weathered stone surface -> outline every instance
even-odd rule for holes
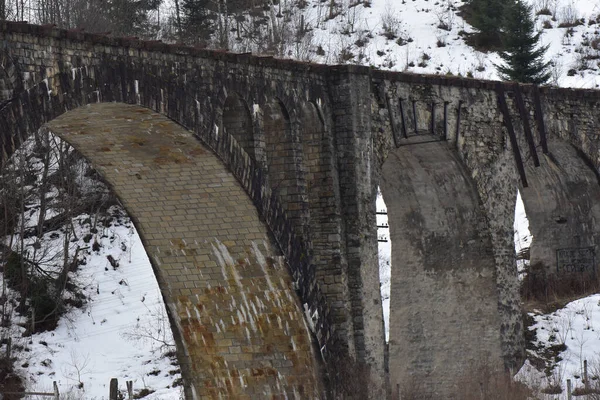
[[[501,356],[498,308],[494,261],[490,237],[477,191],[466,169],[456,153],[449,150],[446,141],[417,145],[407,145],[391,151],[383,167],[380,185],[387,206],[392,246],[392,273],[390,315],[390,381],[395,397],[397,388],[409,390],[422,382],[427,382],[418,389],[427,398],[456,398],[451,394],[457,392],[457,385],[467,379],[466,372],[475,365],[488,360],[492,370],[501,369]]]
[[[411,373],[428,378],[423,384],[441,396],[450,397],[451,380],[460,375],[461,363],[452,363],[442,377],[429,374],[432,366],[448,362],[446,348],[470,361],[490,356],[493,364],[514,371],[524,359],[524,345],[513,237],[514,206],[518,187],[523,191],[526,209],[536,207],[529,193],[535,190],[558,205],[547,205],[532,219],[534,232],[552,219],[548,213],[569,215],[568,235],[556,230],[546,238],[539,230],[537,248],[554,250],[575,238],[589,247],[598,243],[597,209],[600,157],[600,91],[561,89],[503,85],[500,93],[498,83],[451,77],[385,72],[357,66],[326,66],[100,36],[4,21],[0,26],[0,37],[5,45],[2,57],[5,72],[0,77],[0,148],[9,155],[25,136],[62,113],[89,103],[116,101],[140,105],[161,113],[191,131],[224,162],[246,191],[288,262],[296,288],[325,360],[330,381],[336,381],[335,360],[354,360],[365,368],[373,399],[396,390],[388,385],[378,274],[375,204],[377,186],[392,187],[403,185],[398,195],[410,200],[424,223],[417,229],[405,220],[405,205],[391,201],[390,215],[398,222],[391,228],[401,247],[420,250],[409,260],[394,252],[392,303],[414,304],[413,312],[394,305],[391,337],[399,338],[390,347],[391,383],[405,380],[404,358],[411,358]],[[406,331],[409,324],[420,324],[414,310],[440,310],[422,324],[432,332],[427,338]],[[462,338],[452,313],[462,316],[465,325],[482,325]],[[474,245],[460,246],[467,238],[481,238],[477,248],[485,256],[479,263],[473,262]],[[433,153],[421,149],[430,139],[447,141]],[[454,198],[456,213],[430,212],[427,207],[449,207]],[[469,308],[473,301],[466,292],[481,299],[479,313]],[[563,169],[555,169],[550,162],[555,152]],[[417,289],[436,293],[425,301]],[[499,110],[499,99],[505,99],[505,114]],[[529,118],[530,135],[522,119]],[[411,142],[401,151],[395,147]],[[388,164],[397,155],[397,164]]]
[[[559,269],[557,251],[563,249],[600,249],[599,223],[600,219],[600,188],[598,177],[589,166],[577,153],[577,149],[568,143],[553,138],[548,142],[549,153],[540,155],[540,167],[527,166],[528,187],[520,190],[529,220],[531,233],[535,239],[530,249],[530,257],[531,265],[535,265],[545,273],[555,275],[560,279],[572,274],[594,274],[596,265],[591,268],[585,264],[564,260]]]
[[[166,118],[145,108],[117,103],[87,105],[69,112],[51,122],[48,127],[82,153],[110,184],[135,222],[156,270],[159,283],[181,337],[183,369],[188,382],[188,397],[195,393],[200,398],[270,398],[276,396],[320,398],[322,393],[309,331],[304,320],[302,307],[295,295],[290,274],[250,199],[223,163],[187,131]]]

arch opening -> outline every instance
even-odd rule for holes
[[[15,346],[26,339],[32,353],[14,352],[15,366],[26,362],[31,366],[19,373],[24,379],[25,389],[33,390],[32,385],[51,387],[53,379],[66,360],[80,358],[86,363],[102,360],[105,365],[112,365],[111,373],[123,375],[131,368],[160,368],[167,363],[179,364],[164,354],[151,354],[150,349],[158,344],[152,340],[140,343],[146,333],[162,340],[165,349],[175,347],[176,325],[169,326],[169,319],[155,274],[141,242],[139,231],[111,188],[84,155],[45,126],[28,135],[0,170],[0,280],[2,284],[2,296],[8,301],[0,307],[0,338],[12,333]],[[100,397],[105,394],[106,382],[103,372],[94,370],[85,378],[85,392],[75,378],[60,389],[81,398]],[[183,378],[179,370],[170,379],[170,388],[161,390],[166,397],[179,397],[184,391],[175,384]],[[153,390],[160,390],[165,385],[151,376],[145,383]],[[108,354],[97,344],[99,340],[110,344],[114,350]],[[48,349],[52,350],[53,363],[44,361]],[[123,338],[138,342],[138,346],[130,346]],[[46,372],[42,375],[37,372],[42,364]],[[25,318],[27,329],[18,328]],[[126,366],[122,359],[130,359]]]
[[[514,231],[514,240],[518,273],[521,281],[525,278],[529,269],[530,261],[530,248],[534,238],[531,234],[529,227],[529,222],[521,194],[520,190],[517,190],[517,193],[515,207],[515,214],[513,227]]]
[[[380,185],[383,199],[386,205],[391,245],[391,280],[389,330],[389,360],[390,382],[394,397],[406,389],[417,380],[433,397],[457,398],[456,383],[466,379],[466,374],[476,362],[488,362],[487,366],[497,371],[503,369],[500,341],[500,322],[495,274],[495,263],[490,236],[476,188],[457,154],[444,143],[429,143],[424,145],[407,146],[392,150],[382,167]]]
[[[255,159],[255,153],[253,131],[253,124],[251,115],[248,107],[245,101],[236,93],[232,93],[227,98],[224,104],[222,116],[222,121],[221,125],[223,130],[227,133],[231,134],[246,151],[251,158]]]
[[[600,202],[600,188],[596,173],[571,144],[558,139],[548,141],[550,152],[540,156],[540,166],[536,168],[529,165],[525,168],[529,187],[520,189],[520,191],[529,223],[529,229],[533,238],[529,251],[530,259],[523,289],[525,299],[547,302],[556,296],[585,294],[598,288],[598,261],[597,252],[600,247]]]
[[[274,389],[257,376],[275,376],[277,389],[282,393],[300,392],[312,397],[321,391],[311,347],[311,337],[303,321],[303,313],[292,287],[291,277],[270,240],[268,228],[260,219],[252,200],[221,161],[195,139],[191,133],[149,109],[118,103],[101,103],[75,109],[50,122],[49,126],[93,163],[115,190],[123,204],[134,216],[146,248],[155,265],[161,287],[180,331],[185,350],[183,370],[190,374],[197,394],[205,397],[236,396]],[[261,311],[268,309],[285,309],[284,324],[272,324],[272,316]],[[223,365],[221,360],[225,354],[241,353],[245,356]],[[228,385],[220,384],[235,373],[240,378]],[[197,355],[211,347],[210,360]],[[277,359],[294,360],[288,365],[276,364]],[[257,369],[257,374],[248,374],[251,367]],[[219,365],[218,371],[211,369],[210,365]],[[178,278],[185,274],[185,283]],[[206,378],[213,383],[205,386]],[[220,321],[217,328],[213,321]]]
[[[378,244],[378,260],[380,284],[380,292],[381,296],[384,322],[384,327],[386,342],[389,342],[389,327],[390,305],[391,281],[391,271],[392,267],[391,260],[392,245],[390,240],[389,227],[387,212],[387,206],[383,198],[380,187],[377,188],[376,211],[377,234]]]

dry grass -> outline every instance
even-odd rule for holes
[[[510,375],[503,371],[494,370],[489,363],[484,361],[475,364],[463,377],[457,384],[457,391],[456,398],[463,400],[526,400],[531,397],[532,391],[522,383],[513,381]]]
[[[561,308],[569,302],[591,294],[596,293],[600,290],[600,284],[595,273],[583,273],[558,276],[554,274],[547,273],[546,267],[542,264],[537,264],[529,267],[529,271],[522,284],[521,291],[521,296],[524,303],[524,309],[528,311],[535,309],[541,310],[545,313],[551,312]]]

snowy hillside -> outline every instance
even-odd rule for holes
[[[356,4],[332,19],[324,21],[320,7],[316,5],[307,11],[306,21],[314,28],[313,44],[323,47],[324,55],[314,57],[316,61],[328,63],[356,63],[390,70],[432,74],[452,74],[484,79],[499,79],[494,65],[501,62],[497,54],[480,52],[465,44],[465,34],[474,31],[459,15],[463,1],[447,0],[373,0],[362,3],[350,1],[350,4]],[[548,10],[550,15],[536,15],[536,25],[542,32],[541,43],[549,46],[546,59],[553,62],[551,83],[560,86],[593,88],[600,86],[600,74],[597,61],[600,57],[599,34],[600,25],[596,22],[600,13],[600,4],[591,0],[529,0],[535,11]]]
[[[181,375],[175,355],[175,345],[164,305],[153,270],[137,233],[129,217],[87,163],[74,153],[71,148],[55,136],[40,134],[29,139],[12,158],[12,163],[3,171],[0,202],[4,213],[12,202],[24,211],[13,220],[4,218],[2,228],[14,225],[14,234],[5,236],[0,243],[0,250],[4,245],[4,274],[0,276],[0,311],[3,322],[0,328],[1,354],[7,351],[7,339],[11,339],[15,373],[21,376],[27,389],[38,391],[52,391],[53,381],[57,382],[60,393],[73,395],[69,398],[94,399],[108,398],[110,378],[118,378],[123,392],[127,381],[132,381],[135,394],[147,394],[147,399],[180,399]],[[23,284],[12,271],[24,267],[29,279],[28,289]],[[36,304],[39,297],[56,306],[55,312]],[[24,248],[23,264],[14,261],[19,259],[10,249],[17,251]],[[43,221],[42,234],[37,234],[41,212]],[[49,314],[44,317],[39,316],[40,311]],[[61,282],[63,272],[68,278]]]

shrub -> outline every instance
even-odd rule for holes
[[[546,15],[551,16],[552,14],[549,8],[547,7],[541,9],[536,12],[537,15]]]
[[[62,303],[57,298],[56,281],[43,276],[38,276],[31,273],[25,265],[27,262],[22,256],[15,252],[11,252],[8,257],[5,266],[4,275],[12,288],[20,293],[22,298],[20,311],[23,312],[29,311],[31,315],[36,317],[35,332],[39,332],[52,329],[56,326],[56,322],[63,311]],[[27,307],[25,300],[29,300]],[[26,268],[24,273],[23,268]]]
[[[386,39],[390,40],[394,40],[399,36],[401,25],[401,20],[396,15],[391,7],[387,7],[381,17],[382,29],[382,34]]]
[[[579,13],[572,2],[566,6],[562,8],[558,17],[560,21],[558,26],[562,28],[563,27],[573,27],[579,25],[583,23],[579,18]]]

